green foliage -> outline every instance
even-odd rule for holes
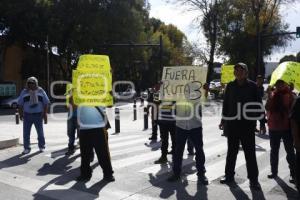
[[[23,76],[40,71],[44,72],[46,61],[46,49],[50,50],[50,55],[51,75],[53,79],[63,78],[70,81],[72,70],[76,65],[76,61],[80,55],[85,53],[106,54],[110,56],[114,80],[130,80],[140,86],[145,88],[150,86],[160,79],[161,68],[159,48],[155,47],[132,48],[128,47],[113,47],[105,46],[105,44],[118,43],[158,43],[162,34],[163,44],[162,66],[170,65],[191,64],[191,60],[186,49],[189,45],[184,34],[173,25],[166,25],[159,20],[153,18],[149,19],[149,5],[146,0],[41,0],[2,0],[0,3],[0,33],[7,38],[8,45],[14,43],[21,44],[25,47],[29,46],[35,50],[26,53],[27,57],[24,59],[22,72]],[[39,79],[45,79],[45,73],[40,73],[44,76]],[[56,76],[60,73],[62,77]]]
[[[284,23],[279,13],[279,9],[280,1],[275,2],[271,1],[261,1],[261,4],[257,5],[258,1],[252,0],[241,0],[237,1],[221,0],[230,3],[226,9],[230,10],[230,12],[225,13],[223,18],[220,21],[220,30],[218,39],[219,45],[219,52],[229,57],[229,63],[244,62],[248,64],[254,78],[257,67],[257,47],[258,49],[257,35],[259,34],[261,38],[261,57],[270,55],[274,48],[285,46],[287,41],[291,39],[291,37],[286,35],[284,36],[269,36],[273,34],[287,31],[288,25]]]
[[[291,61],[296,62],[297,60],[296,56],[292,55],[288,55],[284,56],[284,57],[280,59],[279,63],[282,63],[287,61]]]

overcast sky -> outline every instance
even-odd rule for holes
[[[202,34],[198,32],[198,31],[194,26],[192,22],[198,15],[198,13],[194,11],[185,11],[184,8],[165,3],[163,0],[148,0],[151,5],[150,16],[153,17],[158,18],[167,24],[172,24],[176,25],[179,29],[185,33],[188,38],[189,42],[196,42],[203,45],[205,40]],[[296,3],[282,7],[280,12],[286,22],[290,25],[289,30],[293,32],[296,31],[296,27],[300,25],[300,0],[296,0]],[[289,43],[288,47],[279,49],[280,50],[274,50],[272,56],[269,58],[265,58],[265,61],[273,61],[278,62],[280,58],[284,55],[295,54],[300,51],[300,38],[294,40]]]

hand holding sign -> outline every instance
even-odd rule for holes
[[[164,67],[163,72],[161,89],[160,90],[160,99],[167,101],[190,100],[200,100],[202,94],[201,90],[203,85],[206,81],[207,68],[203,67],[195,66],[181,66],[179,67]]]

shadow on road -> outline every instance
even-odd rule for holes
[[[39,151],[37,152],[25,155],[19,154],[17,155],[2,161],[1,161],[0,165],[0,169],[8,168],[13,167],[20,166],[18,165],[23,165],[30,161],[31,158],[41,153]]]

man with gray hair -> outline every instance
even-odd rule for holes
[[[43,118],[46,124],[47,122],[47,112],[48,108],[49,100],[48,96],[42,88],[38,86],[38,81],[36,77],[31,77],[27,79],[25,90],[24,88],[20,95],[18,100],[18,104],[20,119],[24,120],[23,125],[23,140],[24,150],[21,154],[27,154],[31,152],[30,143],[30,133],[32,125],[34,124],[38,135],[38,145],[40,152],[43,152],[45,148],[45,141],[43,127]]]

